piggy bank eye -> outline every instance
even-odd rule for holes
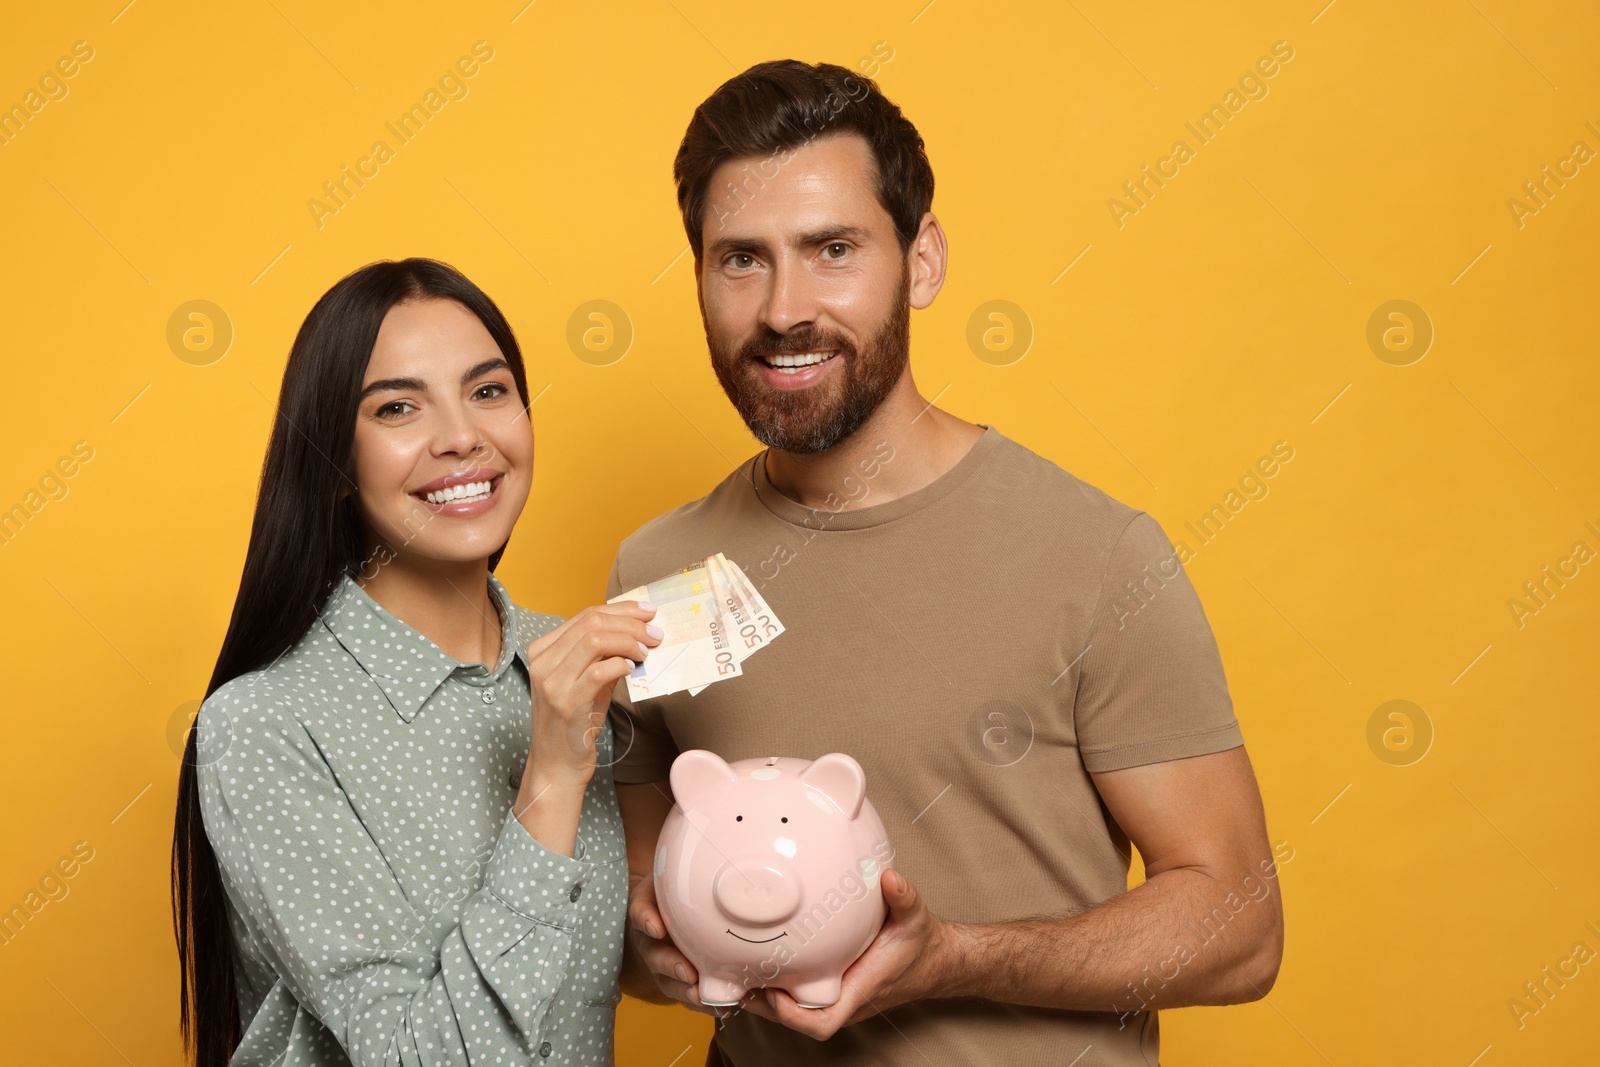
[[[788,821],[787,817],[782,817],[781,820],[782,823],[787,823]]]
[[[736,815],[736,821],[742,821],[743,817],[742,815],[738,815],[737,817]]]

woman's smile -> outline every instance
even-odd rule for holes
[[[505,476],[502,472],[472,471],[449,476],[421,490],[414,491],[410,495],[424,503],[432,513],[450,517],[472,518],[485,513],[497,505]]]

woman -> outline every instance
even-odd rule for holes
[[[660,639],[649,603],[594,606],[565,621],[516,606],[493,573],[528,494],[534,452],[523,364],[512,330],[493,301],[451,267],[424,258],[369,264],[322,296],[299,330],[287,363],[238,595],[212,679],[190,735],[180,779],[173,855],[175,923],[180,957],[182,1030],[198,1067],[232,1064],[609,1063],[628,877],[610,771],[612,734],[604,717],[613,685]]]

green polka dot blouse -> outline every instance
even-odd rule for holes
[[[525,645],[562,621],[515,606],[503,585],[490,574],[490,592],[502,625],[502,650],[496,667],[461,663],[380,606],[346,574],[309,632],[276,662],[227,682],[204,701],[197,720],[199,777],[204,825],[223,873],[239,961],[236,971],[244,1036],[230,1067],[277,1065],[610,1064],[626,906],[627,864],[611,771],[613,734],[608,723],[597,742],[599,766],[583,799],[575,857],[560,855],[537,842],[510,812],[532,739]]]

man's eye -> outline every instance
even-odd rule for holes
[[[729,264],[737,269],[745,269],[755,263],[752,255],[745,253],[734,253],[729,258]]]
[[[826,258],[836,259],[841,257],[848,252],[848,245],[842,242],[834,242],[824,247],[823,251]]]

